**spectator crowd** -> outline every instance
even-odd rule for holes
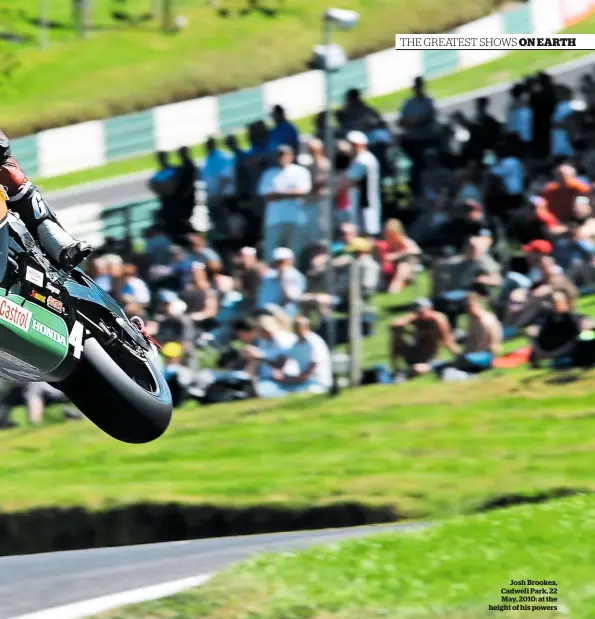
[[[328,327],[333,320],[336,343],[347,343],[351,271],[355,263],[364,306],[373,319],[376,295],[399,296],[429,280],[429,291],[390,320],[386,340],[389,379],[396,383],[433,372],[444,380],[462,380],[495,367],[548,363],[556,367],[595,363],[594,321],[578,312],[577,299],[595,290],[595,217],[593,213],[593,188],[595,180],[595,80],[588,72],[573,89],[540,72],[511,86],[505,108],[492,111],[490,98],[477,98],[472,113],[441,114],[421,77],[394,120],[389,121],[363,100],[358,90],[347,91],[343,106],[334,112],[332,163],[325,152],[325,114],[317,115],[311,135],[302,135],[280,105],[272,108],[270,122],[258,121],[247,126],[245,141],[234,135],[207,140],[203,165],[196,165],[188,148],[179,149],[177,164],[165,153],[157,153],[159,168],[149,182],[161,205],[154,223],[141,240],[125,243],[109,240],[88,264],[88,272],[134,316],[139,316],[162,347],[165,371],[174,383],[196,371],[196,347],[219,353],[219,368],[248,378],[253,391],[235,388],[233,397],[275,397],[298,392],[327,392],[334,386]],[[192,229],[196,181],[204,183],[210,227],[206,234]]]

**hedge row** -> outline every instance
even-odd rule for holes
[[[404,518],[391,506],[365,506],[355,503],[344,503],[314,507],[301,507],[264,506],[228,508],[207,505],[155,504],[145,503],[99,511],[90,511],[84,508],[43,508],[11,513],[0,513],[0,555],[25,554],[89,548],[164,542],[211,537],[357,526],[392,522]]]

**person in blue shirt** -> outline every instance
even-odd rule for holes
[[[290,122],[286,119],[284,107],[276,104],[273,108],[271,115],[275,126],[270,130],[268,146],[271,151],[276,150],[279,146],[286,145],[291,147],[296,155],[299,153],[299,134],[297,128]]]
[[[218,148],[218,143],[214,137],[210,137],[206,143],[206,157],[201,172],[201,177],[206,186],[207,196],[209,200],[221,196],[224,188],[224,180],[229,169],[230,155],[224,152]]]

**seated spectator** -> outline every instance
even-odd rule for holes
[[[213,289],[207,275],[205,265],[199,262],[196,262],[192,265],[190,282],[186,285],[181,297],[186,305],[187,316],[191,319],[196,326],[202,330],[211,330],[215,325],[215,321],[218,311],[218,302],[217,295]]]
[[[190,246],[190,250],[189,253],[192,260],[206,264],[210,262],[221,262],[221,259],[218,253],[213,249],[207,245],[207,242],[203,235],[195,232],[187,235],[187,239]]]
[[[415,303],[415,311],[396,320],[391,324],[390,331],[391,338],[390,355],[392,369],[397,371],[399,360],[404,360],[407,367],[407,375],[414,376],[429,371],[430,366],[436,359],[441,347],[445,347],[453,354],[458,354],[459,350],[454,341],[447,318],[442,314],[433,309],[431,302],[426,299],[417,299]]]
[[[552,307],[552,297],[555,292],[561,292],[565,294],[572,308],[578,296],[578,292],[575,286],[564,274],[551,256],[542,256],[539,262],[539,268],[542,274],[541,278],[532,286],[531,290],[519,289],[515,291],[514,304],[509,305],[509,313],[506,319],[506,324],[517,328],[523,328],[536,323],[542,312]]]
[[[595,245],[592,241],[582,238],[580,225],[572,221],[568,227],[567,231],[555,241],[553,256],[556,261],[574,283],[592,279],[589,275],[595,255]]]
[[[260,286],[263,269],[258,260],[256,249],[251,247],[244,247],[239,254],[239,263],[236,267],[234,275],[236,283],[236,288],[242,295],[242,299],[246,312],[250,312],[256,309],[258,293]]]
[[[297,313],[297,302],[305,291],[306,283],[306,277],[294,267],[294,254],[289,248],[277,247],[273,253],[274,267],[269,269],[263,274],[260,284],[257,300],[257,307],[262,308],[268,304],[278,305],[294,318]]]
[[[164,290],[159,293],[159,304],[156,312],[152,320],[148,322],[146,327],[147,333],[155,338],[160,344],[164,345],[170,342],[178,342],[183,348],[186,354],[190,354],[192,350],[193,338],[193,329],[191,320],[186,314],[187,307],[185,302],[180,299],[176,293]]]
[[[463,351],[461,355],[453,362],[452,367],[465,372],[477,373],[491,368],[494,360],[500,350],[503,334],[502,326],[495,315],[483,307],[479,295],[471,293],[466,297],[467,328]]]
[[[408,238],[400,221],[396,219],[390,219],[385,224],[383,233],[384,239],[377,242],[382,266],[382,272],[386,282],[386,290],[391,293],[398,293],[415,277],[414,266],[418,262],[421,251],[419,247],[413,240]]]
[[[455,172],[454,180],[455,184],[455,197],[454,199],[455,205],[462,205],[469,201],[473,201],[477,203],[482,203],[482,188],[483,182],[480,169],[477,161],[472,160],[467,163],[465,167]]]
[[[193,256],[182,247],[174,244],[171,248],[171,260],[169,273],[169,277],[173,281],[167,283],[161,282],[160,286],[164,287],[166,286],[176,291],[182,291],[191,280],[192,266],[196,261]]]
[[[482,204],[473,200],[467,200],[454,212],[449,224],[445,228],[443,233],[445,241],[458,252],[463,251],[472,237],[477,237],[482,240],[483,245],[486,251],[490,248],[493,240],[492,235],[485,211]]]
[[[150,305],[151,297],[150,290],[145,282],[137,276],[137,268],[131,264],[124,264],[122,277],[116,285],[112,285],[112,296],[122,304],[124,309],[127,314],[129,314],[128,305],[140,306],[142,308],[146,308]]]
[[[500,286],[502,281],[499,265],[486,249],[480,237],[473,237],[469,241],[464,254],[436,262],[432,271],[432,287],[434,307],[448,316],[450,325],[454,330],[459,315],[464,311],[467,293],[473,291],[489,294],[491,290]]]
[[[455,190],[455,180],[452,171],[441,164],[440,153],[436,148],[430,148],[425,150],[423,154],[424,160],[424,167],[421,173],[421,196],[431,204],[435,202],[439,194],[446,189],[449,193]]]
[[[561,291],[557,291],[552,294],[552,307],[545,311],[537,325],[528,331],[533,337],[531,362],[535,367],[543,360],[551,360],[558,363],[566,358],[571,365],[581,330],[580,319],[572,310],[567,296]]]
[[[268,147],[271,153],[281,146],[290,146],[294,153],[299,153],[299,134],[296,126],[287,120],[284,108],[280,105],[276,105],[272,108],[271,117],[275,126],[270,131],[268,139]]]
[[[565,224],[572,219],[575,201],[578,196],[583,196],[590,197],[591,193],[591,189],[589,185],[576,178],[576,169],[569,165],[565,164],[558,167],[555,172],[556,180],[547,184],[544,189],[543,196],[547,201],[549,210],[554,214],[561,223]]]
[[[519,219],[514,221],[516,230],[515,237],[525,244],[537,239],[554,238],[563,233],[565,228],[554,214],[549,210],[547,201],[542,196],[530,196],[527,202],[527,206],[519,215]]]
[[[449,227],[452,223],[452,211],[451,198],[447,190],[443,190],[439,194],[435,203],[430,204],[422,200],[422,207],[419,214],[409,229],[409,237],[415,241],[419,246],[425,250],[432,251],[437,248],[443,249],[446,246],[450,245],[448,234]]]
[[[257,391],[261,397],[266,397],[272,392],[271,398],[278,394],[274,388],[274,382],[273,378],[275,369],[280,370],[285,367],[288,357],[288,352],[294,345],[297,337],[292,333],[283,329],[276,318],[272,316],[265,315],[259,317],[256,322],[257,330],[253,330],[254,322],[247,320],[242,321],[236,327],[239,338],[246,346],[242,349],[241,354],[246,363],[245,370],[258,380]]]
[[[170,263],[172,242],[164,230],[158,225],[153,225],[144,232],[145,244],[144,250],[146,254],[150,256],[151,265],[167,265]]]
[[[576,222],[580,227],[579,233],[580,237],[588,240],[595,241],[595,218],[593,215],[593,211],[590,198],[583,196],[578,196],[574,202],[572,214],[572,221]]]
[[[287,360],[283,368],[273,368],[272,376],[269,380],[260,382],[257,389],[259,396],[268,398],[284,396],[293,393],[326,393],[332,388],[332,377],[331,356],[327,345],[322,338],[311,330],[310,321],[301,315],[295,319],[295,331],[297,338],[293,346],[285,351]]]
[[[364,238],[356,237],[349,245],[345,246],[337,256],[330,258],[332,262],[332,295],[329,291],[327,276],[329,257],[328,251],[323,247],[313,257],[311,267],[308,272],[308,292],[301,297],[301,304],[303,308],[314,309],[319,315],[329,315],[333,306],[337,306],[341,311],[349,306],[350,272],[352,263],[356,261],[359,266],[361,293],[364,299],[370,299],[378,290],[380,279],[381,265],[373,258],[374,244],[369,240]]]
[[[103,291],[109,293],[111,290],[111,279],[108,273],[108,263],[104,257],[98,257],[92,259],[89,263],[87,269],[88,274]]]

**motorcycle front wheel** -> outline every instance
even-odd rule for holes
[[[103,431],[121,442],[137,444],[150,442],[158,438],[165,432],[171,420],[173,407],[170,390],[154,359],[150,357],[143,362],[127,351],[122,351],[116,359],[109,355],[96,340],[91,338],[86,341],[81,359],[73,373],[57,385],[81,412]]]

